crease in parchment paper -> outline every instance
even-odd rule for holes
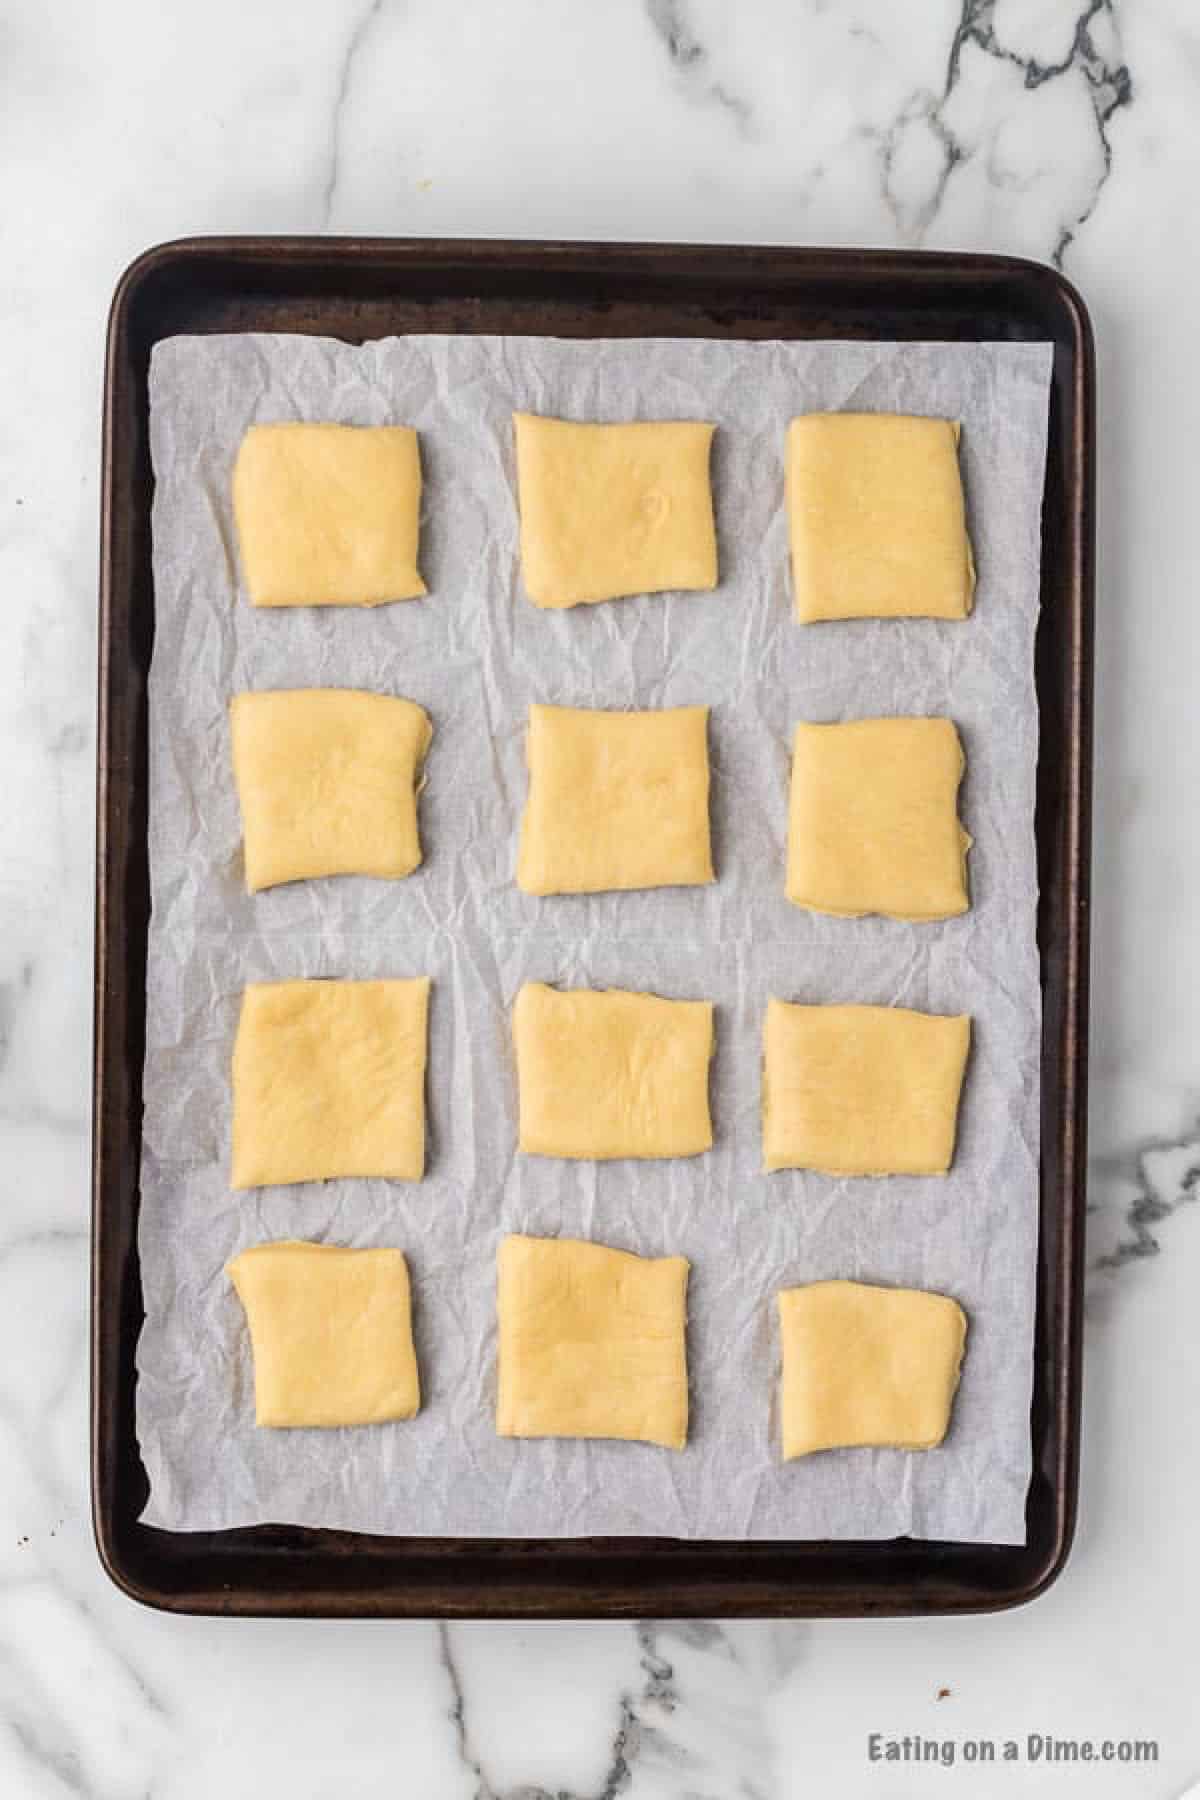
[[[149,1523],[196,1530],[274,1521],[402,1534],[528,1536],[636,1534],[721,1538],[922,1537],[1013,1543],[1024,1541],[1037,1225],[1040,1021],[1034,816],[1038,724],[1033,673],[1051,348],[1044,345],[414,337],[351,346],[322,338],[244,334],[162,341],[150,368],[156,628],[150,684],[150,926],[140,1249],[146,1320],[138,1347],[137,1426],[150,1481]],[[406,976],[431,975],[428,1175],[418,1184],[347,1180],[234,1194],[228,1185],[231,1045],[244,983],[293,976]],[[685,1452],[606,1442],[505,1440],[494,1435],[495,1251],[508,1231],[582,1236],[645,1254],[682,1253],[692,1261],[687,1329],[693,1426]],[[856,621],[799,627],[791,615],[783,493],[783,433],[793,414],[847,407],[957,417],[979,587],[968,621]],[[716,592],[651,596],[557,613],[535,609],[520,588],[511,422],[515,408],[584,419],[697,418],[717,421],[713,469],[722,579]],[[419,701],[435,723],[419,808],[426,863],[404,882],[330,878],[246,895],[226,719],[230,696],[243,688],[357,686]],[[783,897],[789,751],[794,722],[891,714],[949,714],[963,733],[972,910],[935,925],[820,918]],[[524,724],[530,701],[616,708],[709,704],[717,884],[707,888],[536,900],[514,887],[515,846],[525,791]],[[760,1074],[763,1010],[769,997],[884,1003],[973,1016],[973,1040],[954,1167],[946,1179],[853,1180],[761,1171]],[[633,988],[716,1001],[712,1153],[668,1163],[576,1164],[517,1156],[510,1006],[523,980]],[[425,475],[420,559],[429,597],[373,609],[252,609],[238,588],[229,474],[250,423],[294,418],[417,426]],[[248,1334],[223,1264],[246,1245],[281,1237],[403,1248],[412,1270],[423,1410],[407,1423],[345,1431],[256,1431]],[[785,1465],[779,1460],[777,1290],[833,1276],[930,1288],[957,1297],[970,1317],[967,1356],[948,1441],[936,1452],[836,1451]]]

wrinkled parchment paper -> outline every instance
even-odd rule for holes
[[[972,1541],[1023,1542],[1035,1271],[1040,1003],[1035,938],[1034,780],[1038,730],[1032,671],[1050,355],[1049,346],[414,337],[356,346],[301,336],[228,335],[160,343],[151,370],[156,626],[150,698],[152,887],[140,1253],[147,1316],[139,1347],[138,1428],[152,1487],[145,1518],[175,1530],[281,1521],[401,1534],[652,1534],[725,1538],[928,1536]],[[244,982],[294,976],[408,976],[432,975],[428,1177],[418,1184],[347,1180],[237,1194],[228,1189],[231,1045]],[[692,1427],[685,1453],[606,1442],[499,1440],[493,1430],[495,1248],[506,1231],[584,1236],[641,1253],[689,1257]],[[788,418],[809,409],[897,410],[957,417],[980,585],[968,623],[869,621],[798,627],[790,611],[781,455]],[[722,583],[715,594],[653,596],[557,613],[535,610],[520,588],[510,414],[515,407],[586,420],[711,418]],[[419,700],[436,725],[420,807],[426,864],[407,881],[322,880],[246,896],[227,730],[228,698],[242,688],[358,686]],[[527,707],[532,700],[615,708],[710,704],[717,884],[708,889],[534,900],[513,885]],[[783,898],[789,741],[795,720],[949,713],[965,739],[972,909],[963,919],[922,925],[809,916]],[[973,1015],[974,1037],[953,1171],[947,1179],[842,1180],[760,1170],[760,1039],[767,995],[800,1000],[888,1003]],[[713,1153],[687,1161],[590,1165],[517,1157],[509,1008],[524,979],[636,988],[717,1001]],[[238,441],[251,422],[292,419],[416,425],[425,475],[420,562],[430,597],[380,608],[253,611],[239,590],[229,480]],[[412,1423],[343,1431],[256,1431],[246,1323],[222,1267],[243,1246],[283,1237],[402,1247],[410,1260],[424,1406]],[[970,1318],[967,1358],[949,1440],[934,1454],[855,1450],[780,1463],[775,1295],[781,1287],[834,1276],[932,1288],[959,1298]]]

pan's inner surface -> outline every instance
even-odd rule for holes
[[[111,325],[106,393],[102,576],[93,1331],[93,1488],[98,1540],[110,1573],[139,1599],[185,1611],[479,1615],[794,1614],[967,1610],[1024,1600],[1057,1571],[1069,1545],[1076,1483],[1085,1029],[1087,782],[1090,765],[1091,361],[1086,319],[1067,285],[1048,270],[995,258],[618,246],[452,245],[253,240],[169,245],[136,264],[119,291]],[[1043,524],[1042,612],[1036,662],[1042,745],[1038,776],[1039,934],[1044,1002],[1039,1300],[1032,1419],[1034,1462],[1024,1549],[921,1543],[680,1544],[665,1540],[413,1540],[269,1527],[225,1533],[166,1534],[138,1524],[148,1488],[134,1430],[135,1347],[142,1313],[136,1230],[149,891],[146,862],[146,678],[153,636],[146,377],[152,343],[176,333],[239,330],[309,331],[356,341],[414,330],[588,335],[1051,339],[1056,346]]]

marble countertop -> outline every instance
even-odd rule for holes
[[[1200,1265],[1200,1061],[1195,1030],[1199,862],[1193,671],[1200,648],[1191,530],[1200,387],[1192,318],[1200,264],[1200,14],[1188,0],[931,0],[916,8],[843,0],[614,0],[610,3],[271,0],[25,4],[5,9],[0,67],[3,281],[0,285],[0,760],[7,790],[0,909],[0,1795],[195,1800],[211,1795],[678,1798],[919,1795],[942,1783],[979,1800],[1020,1791],[1177,1797],[1200,1777],[1194,1638],[1200,1569],[1193,1547],[1200,1464],[1194,1294]],[[95,646],[100,371],[107,299],[123,266],[149,243],[186,233],[247,231],[626,238],[949,247],[1007,251],[1057,262],[1082,287],[1098,331],[1101,403],[1091,1221],[1081,1521],[1067,1573],[1034,1607],[987,1619],[827,1623],[470,1625],[194,1621],[140,1611],[106,1582],[92,1547],[87,1486],[87,1298]],[[1062,1740],[1153,1739],[1158,1761],[1076,1769],[1030,1753],[1029,1734]],[[871,1758],[870,1734],[953,1746],[949,1774]],[[1020,1766],[967,1764],[967,1741],[1017,1742]]]

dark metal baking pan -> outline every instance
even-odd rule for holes
[[[1076,1508],[1081,1360],[1081,1288],[1085,1157],[1094,496],[1094,360],[1088,316],[1076,291],[1052,268],[999,257],[776,248],[257,238],[182,241],[150,250],[123,275],[112,305],[105,377],[100,615],[92,1340],[92,1479],[96,1538],[106,1570],[128,1594],[151,1605],[189,1613],[394,1616],[848,1615],[984,1611],[1027,1601],[1054,1579],[1068,1555]],[[1041,729],[1036,825],[1041,891],[1038,932],[1044,1005],[1038,1297],[1031,1421],[1033,1464],[1023,1548],[920,1541],[678,1542],[658,1539],[466,1540],[383,1537],[273,1525],[227,1532],[167,1533],[139,1522],[149,1489],[135,1434],[135,1347],[143,1314],[137,1244],[148,915],[146,682],[154,633],[147,377],[153,343],[174,334],[244,330],[321,333],[353,341],[414,331],[790,338],[1049,340],[1055,345],[1043,518],[1042,609],[1035,660]]]

